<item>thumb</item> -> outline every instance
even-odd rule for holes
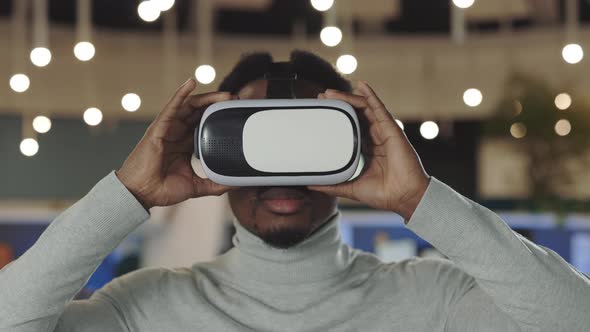
[[[352,185],[351,183],[343,183],[335,185],[326,185],[306,186],[310,190],[321,192],[329,195],[347,198],[351,199],[355,199],[353,194]]]

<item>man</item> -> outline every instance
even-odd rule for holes
[[[195,176],[191,168],[192,133],[206,105],[231,98],[264,98],[267,82],[262,77],[273,59],[261,53],[243,59],[220,87],[223,92],[189,96],[197,83],[188,79],[164,108],[120,169],[101,180],[87,195],[56,219],[30,250],[0,272],[0,328],[5,331],[381,331],[581,331],[590,329],[590,282],[551,250],[538,246],[514,233],[496,214],[463,197],[439,181],[427,175],[410,143],[369,85],[361,81],[353,95],[348,84],[333,71],[330,65],[309,53],[295,52],[290,60],[302,79],[298,96],[340,99],[354,105],[367,130],[364,149],[370,160],[361,177],[349,183],[332,186],[281,188],[229,188]],[[132,230],[148,218],[147,208],[178,203],[197,196],[218,195],[228,191],[237,230],[234,249],[211,262],[187,268],[139,270],[111,282],[86,301],[70,301],[104,257]],[[408,227],[449,257],[451,261],[415,259],[386,265],[371,255],[353,249],[340,242],[336,196],[350,197],[378,209],[394,211],[404,217]]]

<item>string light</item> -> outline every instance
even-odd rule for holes
[[[27,75],[19,73],[20,74],[16,74],[11,77],[9,82],[10,86],[13,91],[21,93],[27,91],[30,86],[30,81]]]
[[[464,9],[466,9],[470,7],[474,4],[474,0],[453,0],[453,4],[459,8]]]
[[[208,84],[212,82],[215,78],[216,74],[215,69],[210,65],[200,65],[195,71],[195,76],[198,81],[203,84]]]
[[[52,56],[51,52],[49,49],[49,31],[48,8],[48,0],[33,0],[33,7],[32,15],[33,19],[33,43],[34,47],[30,53],[30,59],[33,64],[38,67],[45,67],[51,62]]]
[[[83,61],[88,61],[92,59],[94,57],[95,53],[95,48],[93,44],[89,42],[85,41],[82,41],[77,43],[74,48],[74,54],[78,60]]]
[[[51,121],[48,117],[44,116],[38,116],[33,119],[32,125],[34,130],[39,133],[46,133],[50,130],[52,126],[52,122]]]
[[[439,132],[439,128],[437,124],[435,122],[431,121],[426,121],[421,124],[420,128],[420,132],[423,138],[430,140],[435,138],[438,136]]]
[[[582,47],[578,44],[573,43],[575,44],[569,44],[563,47],[562,52],[562,56],[565,61],[570,64],[575,64],[579,62],[583,59],[584,53]]]
[[[336,65],[339,71],[343,73],[344,74],[350,74],[352,73],[356,70],[358,63],[355,57],[351,55],[347,54],[345,55],[341,55],[337,60]]]
[[[103,118],[102,112],[97,108],[93,107],[87,109],[84,113],[83,117],[85,122],[90,126],[95,126],[101,123],[101,122]]]
[[[160,15],[160,11],[157,7],[155,3],[153,1],[145,0],[139,4],[137,10],[139,15],[141,19],[147,22],[152,22],[158,19]]]
[[[311,0],[311,4],[313,8],[319,11],[325,11],[329,10],[332,6],[334,2],[334,0]]]
[[[133,93],[126,93],[122,98],[121,102],[122,106],[126,111],[130,112],[134,112],[138,110],[140,108],[141,104],[141,99],[137,94]]]
[[[49,49],[44,47],[35,47],[30,53],[30,59],[33,64],[38,67],[43,67],[47,66],[50,62],[52,58],[52,55]]]
[[[565,136],[569,134],[571,131],[571,123],[566,119],[561,119],[556,122],[556,123],[554,128],[557,135],[561,136]]]
[[[475,107],[481,104],[483,97],[481,91],[475,88],[471,88],[466,90],[465,90],[463,94],[463,100],[466,105],[471,107]]]
[[[33,156],[38,152],[39,148],[38,142],[35,139],[31,138],[26,138],[21,141],[20,146],[20,150],[22,154],[29,157]]]
[[[569,108],[571,106],[572,102],[571,96],[567,93],[559,93],[555,98],[554,102],[556,107],[561,110],[565,110]]]
[[[399,127],[403,130],[404,130],[404,126],[403,122],[398,119],[395,119],[396,122]]]
[[[333,47],[337,45],[341,42],[342,38],[342,32],[338,27],[332,26],[327,26],[329,27],[325,27],[321,30],[320,37],[321,41],[327,46],[329,47]]]
[[[517,122],[515,123],[513,123],[510,128],[510,134],[515,138],[520,139],[518,138],[523,138],[526,134],[527,133],[527,129],[523,122]]]

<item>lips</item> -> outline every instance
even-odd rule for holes
[[[309,199],[309,194],[307,189],[305,189],[294,187],[272,187],[261,189],[258,193],[258,198],[266,209],[276,214],[295,214],[302,210]]]

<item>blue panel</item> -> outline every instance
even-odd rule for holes
[[[353,244],[355,248],[370,252],[375,252],[374,243],[376,235],[381,232],[387,233],[390,239],[398,239],[409,238],[417,241],[418,251],[426,247],[431,247],[431,245],[416,235],[408,229],[404,227],[372,226],[361,226],[355,225],[353,228]]]
[[[557,253],[567,261],[569,262],[571,257],[570,252],[570,239],[572,232],[567,230],[559,229],[553,229],[549,230],[532,230],[533,241],[537,244],[549,248]]]

